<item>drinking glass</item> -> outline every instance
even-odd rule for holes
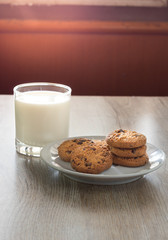
[[[50,83],[38,82],[40,83],[31,83],[21,84],[15,87],[14,88],[15,110],[15,128],[16,132],[15,134],[16,138],[15,139],[16,151],[22,154],[30,156],[40,156],[40,152],[44,145],[59,139],[68,137],[69,129],[70,102],[71,96],[71,87],[62,84]]]

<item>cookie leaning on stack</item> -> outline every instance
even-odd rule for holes
[[[111,151],[113,155],[113,163],[117,165],[119,165],[131,167],[136,167],[145,165],[148,161],[149,160],[146,151],[146,137],[142,134],[138,133],[135,131],[119,129],[117,130],[107,136],[106,141],[109,146]]]
[[[82,147],[87,146],[94,143],[92,140],[85,138],[75,138],[73,139],[64,141],[58,148],[58,153],[61,159],[66,162],[70,162],[71,157],[72,153],[77,147],[82,146]]]

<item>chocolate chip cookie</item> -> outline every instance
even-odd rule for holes
[[[128,157],[122,157],[116,156],[114,153],[113,155],[113,162],[114,164],[128,167],[137,167],[145,165],[149,160],[148,155],[146,154],[142,155],[144,156],[130,158]]]
[[[136,148],[142,146],[146,144],[146,137],[142,134],[135,131],[119,129],[117,130],[116,130],[112,133],[107,136],[106,140],[108,144],[110,147],[123,148]]]
[[[103,142],[98,142],[94,141],[96,142],[92,145],[88,146],[81,146],[77,148],[72,152],[71,156],[71,160],[70,160],[72,168],[74,168],[76,171],[84,173],[97,174],[102,172],[107,169],[111,167],[113,161],[112,160],[112,154],[108,147],[105,143],[105,141],[103,145]]]
[[[110,147],[111,152],[116,155],[120,157],[138,157],[144,155],[146,153],[146,149],[147,149],[146,145],[143,145],[143,146],[135,148],[122,148]]]
[[[57,149],[58,150],[58,154],[63,161],[70,162],[71,155],[74,150],[75,149],[80,146],[82,146],[83,147],[88,145],[89,144],[93,144],[93,141],[89,139],[85,138],[76,138],[68,140],[67,140],[62,143]]]

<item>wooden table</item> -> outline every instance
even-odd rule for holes
[[[34,159],[20,155],[15,152],[14,139],[14,113],[13,96],[7,95],[0,95],[0,150],[1,154],[0,159],[0,239],[3,240],[35,240],[49,240],[53,239],[60,240],[88,240],[92,239],[101,240],[111,239],[120,240],[143,240],[168,239],[168,167],[167,162],[158,170],[137,181],[128,184],[109,186],[90,185],[76,182],[67,178],[55,170],[48,167],[38,158]],[[71,108],[70,136],[89,135],[106,135],[113,130],[117,128],[127,128],[136,130],[143,133],[147,136],[149,142],[161,149],[168,155],[168,97],[83,97],[73,96]]]

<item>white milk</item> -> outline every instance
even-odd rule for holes
[[[26,92],[17,97],[15,101],[16,135],[16,139],[22,142],[27,145],[36,146],[43,146],[48,143],[56,140],[60,138],[68,137],[69,125],[69,116],[70,100],[70,96],[66,96],[62,93],[58,93],[53,91],[29,91],[31,92]]]

